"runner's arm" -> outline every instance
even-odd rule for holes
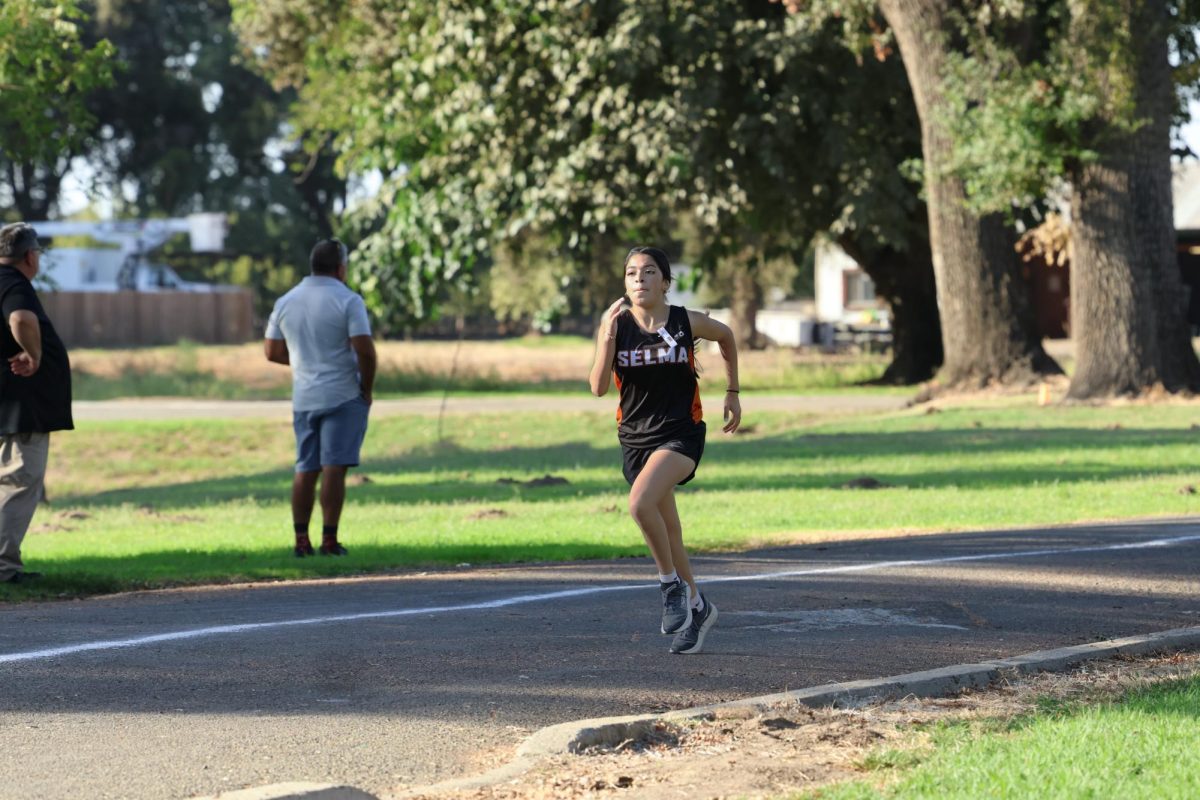
[[[742,414],[740,403],[740,388],[737,351],[735,336],[729,327],[701,312],[688,310],[689,320],[694,338],[701,338],[717,343],[725,363],[727,387],[724,399],[724,432],[733,433],[739,427]]]
[[[604,396],[609,389],[612,368],[616,347],[615,339],[617,318],[624,310],[625,298],[620,298],[607,308],[602,316],[601,323],[597,332],[597,338],[595,359],[589,377],[590,389],[595,396]]]

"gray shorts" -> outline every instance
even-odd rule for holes
[[[293,411],[293,421],[297,449],[296,472],[314,472],[328,466],[358,466],[360,459],[360,452],[367,428],[369,406],[363,397],[359,396],[333,408],[311,411]]]

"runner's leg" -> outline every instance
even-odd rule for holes
[[[666,527],[668,541],[674,567],[681,579],[690,586],[693,597],[698,590],[690,566],[689,558],[682,537],[682,525],[678,514],[673,487],[660,502],[658,508]]]
[[[668,574],[677,567],[673,559],[667,524],[659,505],[672,493],[676,484],[688,476],[695,468],[695,463],[689,458],[673,451],[659,450],[651,454],[645,466],[631,488],[629,499],[629,508],[631,515],[641,531],[653,557],[660,574]],[[684,569],[688,568],[685,560]]]

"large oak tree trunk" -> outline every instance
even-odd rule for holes
[[[930,238],[945,356],[940,381],[949,386],[984,386],[995,383],[1027,383],[1044,374],[1062,373],[1056,362],[1045,353],[1038,336],[1027,285],[1022,278],[1015,250],[1015,236],[998,214],[981,218],[966,209],[963,181],[946,174],[952,144],[937,115],[944,109],[943,70],[952,40],[947,14],[953,0],[881,0],[880,6],[897,39],[921,121],[925,179],[930,218]]]
[[[1200,390],[1200,365],[1192,346],[1183,303],[1182,281],[1175,251],[1169,140],[1169,121],[1173,90],[1167,53],[1167,10],[1164,1],[1129,2],[1134,46],[1140,57],[1134,62],[1135,118],[1146,121],[1131,134],[1110,139],[1099,161],[1082,169],[1075,180],[1071,298],[1071,332],[1076,345],[1077,364],[1067,396],[1077,400],[1136,393],[1161,385],[1171,391]]]
[[[890,306],[893,341],[893,358],[878,382],[895,385],[912,385],[932,378],[943,362],[943,345],[931,254],[926,242],[914,241],[910,251],[900,251],[888,246],[871,253],[848,235],[843,235],[838,242],[873,281],[879,294]]]
[[[731,317],[731,328],[740,347],[751,349],[759,349],[764,345],[757,329],[757,314],[762,306],[762,291],[758,284],[756,272],[750,264],[734,269],[732,276],[732,287],[730,307]]]

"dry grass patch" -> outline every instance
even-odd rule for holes
[[[553,337],[547,340],[531,339],[487,341],[377,341],[380,392],[440,391],[445,388],[468,391],[536,388],[543,385],[566,391],[577,384],[580,392],[586,392],[586,378],[594,353],[594,344],[585,338]],[[259,341],[242,345],[182,345],[128,350],[72,350],[72,364],[88,397],[130,396],[285,397],[290,389],[290,370],[265,361]],[[880,375],[887,363],[882,356],[840,355],[784,348],[739,353],[742,384],[753,389],[798,390],[843,388]],[[703,385],[723,388],[725,378],[720,355],[702,347],[699,358]]]

